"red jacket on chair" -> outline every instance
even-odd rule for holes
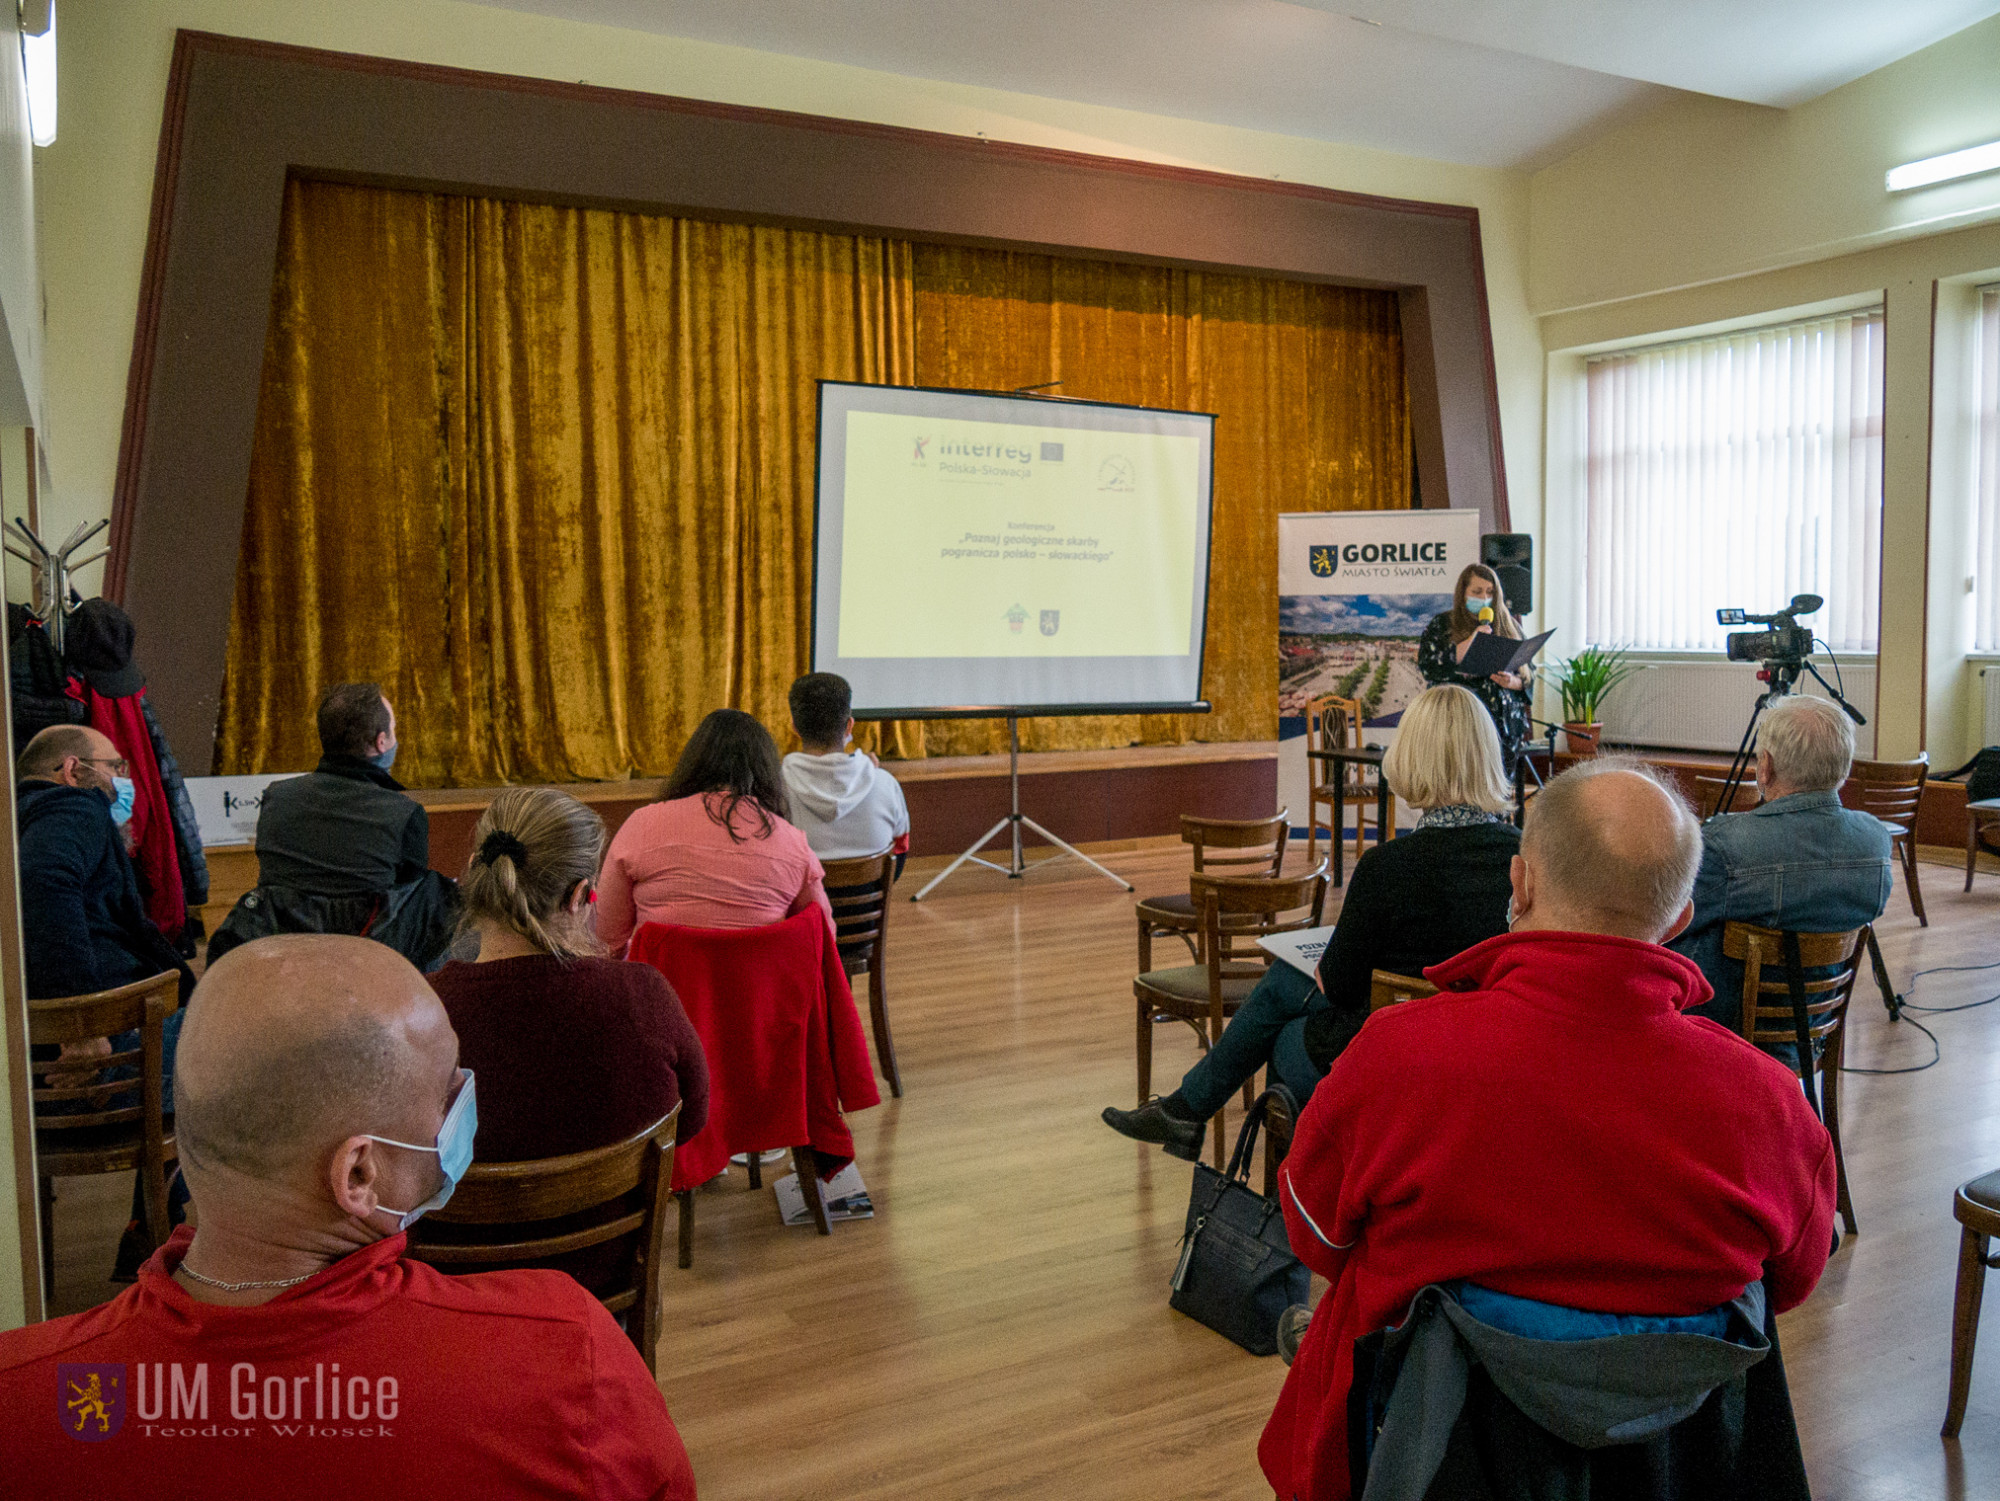
[[[724,1170],[731,1154],[810,1145],[819,1156],[823,1176],[830,1177],[853,1159],[853,1140],[841,1112],[877,1105],[880,1099],[863,1029],[825,914],[816,905],[775,924],[747,929],[710,929],[646,923],[633,935],[627,958],[656,967],[672,985],[702,1042],[709,1064],[711,1092],[708,1125],[675,1151],[673,1189],[696,1186]]]

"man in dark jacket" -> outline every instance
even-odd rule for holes
[[[321,699],[316,719],[323,755],[314,772],[272,784],[263,796],[256,837],[260,884],[318,897],[374,896],[420,878],[429,868],[427,814],[390,773],[397,749],[394,712],[375,683],[344,683],[330,688]]]
[[[399,951],[422,970],[441,963],[456,923],[456,885],[429,867],[427,814],[390,774],[397,747],[394,711],[375,683],[347,683],[326,691],[316,718],[324,755],[313,772],[271,784],[263,796],[257,830],[259,885],[240,900],[208,946],[209,964],[239,944],[280,933],[308,932],[365,935]]]
[[[21,876],[21,899],[28,993],[33,998],[64,997],[113,988],[184,966],[149,917],[112,811],[120,800],[124,762],[113,743],[96,729],[80,726],[50,726],[31,739],[18,761],[16,794]]]

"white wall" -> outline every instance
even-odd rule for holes
[[[1532,186],[1531,301],[1538,313],[1560,312],[1813,262],[2000,217],[2000,173],[1891,196],[1884,190],[1884,172],[1902,163],[2000,138],[2000,15],[1787,112],[1686,94],[1535,175]]]
[[[1952,415],[1964,394],[1953,338],[1964,300],[1950,285],[2000,276],[2000,173],[1891,197],[1882,180],[1891,165],[2000,138],[2000,16],[1788,112],[1693,96],[1674,100],[1536,175],[1531,186],[1531,297],[1550,356],[1547,375],[1549,515],[1572,515],[1578,349],[1863,295],[1887,309],[1880,671],[1878,685],[1879,755],[1902,758],[1928,748],[1935,765],[1954,766],[1977,736],[1976,682],[1964,667],[1962,551],[1970,495],[1948,449]],[[1579,566],[1564,538],[1554,538],[1555,559]],[[1934,349],[1933,308],[1945,336]]]
[[[20,429],[37,421],[41,403],[41,309],[34,248],[34,168],[17,26],[11,6],[0,23],[0,444],[6,445],[12,464],[0,464],[0,506],[7,515],[21,514],[25,454]],[[39,1278],[39,1266],[27,1267],[16,1252],[23,1243],[19,1218],[12,1101],[0,1100],[0,1330],[20,1325],[26,1315],[29,1274]],[[25,1045],[25,1011],[21,984],[19,915],[10,879],[0,884],[0,970],[6,977],[4,1006],[0,1006],[0,1091],[5,1089]],[[26,582],[26,571],[10,559],[7,572],[9,598]],[[11,850],[11,805],[0,821],[0,840]]]
[[[52,527],[109,513],[161,112],[176,27],[419,61],[789,110],[1479,207],[1491,296],[1507,473],[1518,528],[1539,527],[1541,351],[1526,290],[1527,182],[1524,174],[1469,168],[1320,142],[919,79],[437,0],[356,0],[306,5],[290,0],[95,0],[62,12],[62,136],[41,160],[42,254],[51,328],[60,332],[47,355],[46,400],[61,441],[51,456],[53,492],[42,499]]]

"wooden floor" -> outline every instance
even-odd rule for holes
[[[880,1211],[875,1221],[837,1226],[831,1240],[780,1227],[769,1187],[753,1195],[741,1173],[700,1197],[694,1270],[670,1272],[661,1382],[708,1501],[748,1498],[1061,1497],[1063,1501],[1264,1496],[1254,1444],[1285,1373],[1168,1310],[1165,1300],[1190,1179],[1187,1165],[1114,1136],[1096,1118],[1102,1105],[1132,1103],[1132,895],[1073,865],[1012,882],[982,871],[963,872],[920,905],[897,903],[890,970],[892,1011],[908,1096],[854,1118],[861,1167]],[[1809,1302],[1782,1322],[1786,1358],[1817,1495],[1909,1501],[2000,1496],[2000,1328],[1990,1329],[1960,1444],[1940,1442],[1957,1229],[1948,1210],[1955,1183],[2000,1164],[2000,1005],[1928,1020],[1943,1042],[1943,1062],[1920,1075],[1845,1079],[1848,1161],[1860,1223]],[[1920,933],[1899,883],[1881,934],[1899,985],[1918,967],[2000,961],[2000,875],[1964,897],[1950,868],[1924,867],[1932,927]],[[121,1179],[66,1182],[57,1213],[61,1312],[111,1295],[103,1280],[131,1190]],[[1857,994],[1849,1055],[1861,1067],[1923,1061],[1930,1043]],[[1148,850],[1103,857],[1147,892],[1183,881],[1183,854]],[[1938,1005],[2000,993],[2000,971],[1926,978],[1916,999]],[[1161,1028],[1155,1055],[1163,1088],[1195,1057],[1191,1036]]]

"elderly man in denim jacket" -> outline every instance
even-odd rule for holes
[[[1757,742],[1758,781],[1765,800],[1753,811],[1713,818],[1703,826],[1704,852],[1695,889],[1693,920],[1670,946],[1699,964],[1716,997],[1697,1011],[1736,1031],[1740,1026],[1743,966],[1722,954],[1723,927],[1728,920],[1799,932],[1844,932],[1872,922],[1883,912],[1891,891],[1891,842],[1888,827],[1871,815],[1843,807],[1837,794],[1851,767],[1854,745],[1850,720],[1830,701],[1796,694],[1779,700],[1760,719]]]

